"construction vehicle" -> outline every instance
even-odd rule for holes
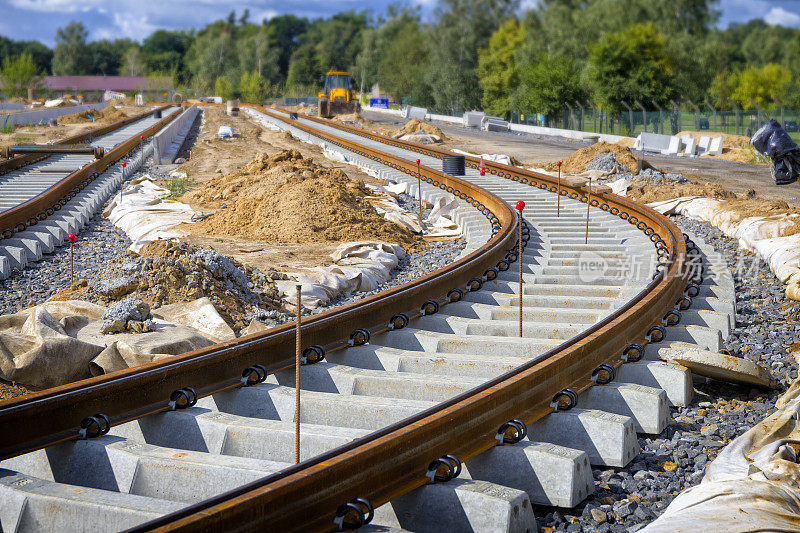
[[[357,99],[353,87],[353,80],[349,73],[345,71],[338,71],[332,68],[325,77],[323,90],[318,93],[318,106],[319,116],[329,118],[338,114],[347,114],[360,111],[360,104]]]

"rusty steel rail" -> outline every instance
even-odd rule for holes
[[[426,473],[432,459],[453,453],[463,462],[497,445],[496,434],[501,425],[517,417],[529,424],[553,411],[551,403],[555,394],[567,387],[579,393],[593,385],[591,374],[603,362],[618,368],[624,362],[623,351],[631,344],[641,342],[650,328],[659,323],[682,296],[687,283],[688,272],[685,268],[686,248],[681,232],[665,217],[650,209],[610,193],[592,191],[600,207],[617,215],[627,210],[626,220],[632,216],[662,240],[670,255],[668,268],[627,304],[591,328],[543,355],[485,384],[402,421],[314,458],[239,488],[142,525],[134,530],[179,531],[225,531],[229,529],[284,531],[329,531],[334,529],[333,519],[339,506],[355,498],[366,498],[376,507],[427,483]],[[492,165],[494,173],[506,178],[557,192],[554,180],[547,176],[504,165]],[[569,196],[580,198],[586,192],[584,186],[562,185]],[[265,113],[312,133],[312,128],[262,109]],[[410,144],[399,141],[396,146],[411,149]],[[412,146],[420,154],[428,147]],[[315,135],[329,139],[323,132],[314,131]],[[340,140],[335,144],[346,145],[347,141]]]
[[[530,423],[553,411],[550,403],[554,395],[568,386],[578,393],[592,385],[591,373],[602,363],[620,366],[624,348],[641,340],[675,305],[687,285],[686,246],[678,229],[664,216],[611,193],[591,191],[600,208],[615,214],[633,216],[660,240],[669,262],[663,273],[623,307],[583,333],[518,368],[421,413],[280,472],[140,526],[137,530],[188,531],[266,530],[283,531],[333,530],[333,516],[340,505],[356,497],[367,498],[375,507],[428,482],[426,472],[431,460],[451,452],[464,461],[496,445],[497,428],[514,417]],[[58,442],[76,438],[82,418],[103,412],[114,425],[167,409],[170,393],[187,385],[195,388],[201,396],[240,385],[243,368],[262,363],[270,373],[293,366],[294,336],[291,323],[273,329],[158,362],[0,402],[0,458],[11,457]],[[516,217],[510,206],[491,193],[462,180],[422,166],[422,179],[469,201],[494,222],[495,233],[486,245],[452,264],[412,282],[309,318],[303,327],[303,343],[324,345],[328,351],[346,346],[347,336],[358,328],[367,327],[373,333],[385,331],[393,314],[404,312],[415,318],[426,301],[433,299],[444,303],[451,288],[462,288],[496,264],[515,243]],[[334,144],[416,176],[417,164],[272,114],[277,118]],[[512,167],[487,164],[487,172],[556,192],[554,179]],[[567,194],[581,199],[586,188],[569,183],[562,187]],[[396,145],[422,153],[417,145],[400,141]]]
[[[108,152],[102,157],[73,172],[42,193],[15,207],[0,214],[0,240],[12,237],[14,232],[23,230],[28,226],[32,226],[59,210],[72,198],[100,174],[137,146],[141,136],[148,138],[158,132],[162,127],[180,114],[180,108],[138,135],[133,136],[128,140]],[[59,141],[58,145],[76,144],[90,141],[95,137],[109,133],[153,114],[157,110],[152,110],[97,129]],[[42,160],[40,155],[27,155],[13,158],[5,162],[9,166],[4,168],[6,172]],[[157,109],[162,111],[172,106],[168,105]]]

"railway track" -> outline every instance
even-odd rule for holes
[[[151,136],[179,113],[179,108],[164,106],[156,110],[138,115],[92,132],[62,141],[58,144],[86,143],[93,147],[102,147],[107,155],[97,160],[90,154],[62,154],[46,156],[19,156],[3,163],[0,180],[0,280],[10,276],[14,270],[21,269],[29,262],[38,260],[66,241],[68,233],[77,233],[120,185],[122,180],[122,167],[107,169],[125,155],[138,148],[139,157],[133,160],[128,172],[135,171],[153,149],[147,142],[139,149],[140,138]]]
[[[471,157],[464,180],[440,173],[443,152],[309,119],[291,120],[284,113],[247,111],[304,139],[319,143],[385,178],[408,182],[409,194],[416,194],[416,159],[420,159],[424,198],[456,195],[461,203],[455,217],[464,230],[468,245],[456,263],[409,284],[309,318],[302,329],[305,364],[301,371],[301,464],[294,465],[294,334],[290,325],[155,363],[0,403],[0,523],[4,531],[39,529],[207,529],[328,530],[371,522],[390,530],[536,531],[533,505],[573,507],[593,490],[591,466],[623,466],[638,453],[637,433],[660,433],[669,419],[669,406],[691,401],[691,377],[686,369],[657,361],[658,342],[690,342],[711,350],[721,349],[721,330],[731,320],[730,285],[722,276],[698,286],[701,254],[668,220],[623,198],[572,183],[563,185],[560,201],[552,178],[488,162],[486,176],[480,176]],[[516,255],[517,219],[508,203],[526,201],[522,258]],[[519,339],[516,320],[521,297],[525,320],[524,337]],[[517,259],[523,263],[524,294],[517,289]],[[584,244],[588,203],[588,244]]]

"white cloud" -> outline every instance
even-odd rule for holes
[[[779,25],[783,26],[796,27],[800,26],[800,14],[793,12],[791,12],[781,7],[772,7],[768,13],[763,18],[766,23],[774,26]]]

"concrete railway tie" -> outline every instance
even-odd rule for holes
[[[8,278],[14,271],[23,269],[28,263],[41,260],[44,254],[50,254],[67,241],[68,233],[77,234],[122,185],[122,169],[115,164],[79,192],[60,209],[50,216],[34,225],[14,234],[12,238],[0,240],[0,280]],[[0,214],[17,206],[43,193],[67,176],[93,160],[92,155],[54,155],[43,161],[0,176]],[[148,129],[160,119],[150,116],[96,138],[90,144],[94,146],[102,146],[107,152],[133,136]],[[135,157],[127,171],[130,175],[138,169],[139,157]],[[145,143],[143,147],[145,160],[152,152],[151,143]],[[170,108],[163,113],[167,116],[177,108]]]
[[[523,254],[524,293],[518,293],[517,264],[433,315],[414,319],[403,329],[373,336],[367,344],[336,351],[301,371],[301,460],[313,457],[433,406],[537,357],[603,319],[639,293],[652,279],[656,250],[646,235],[619,218],[592,207],[588,246],[584,244],[586,204],[563,197],[558,218],[554,194],[468,169],[466,178],[512,203],[523,198],[531,237]],[[264,383],[207,396],[188,409],[153,415],[115,427],[104,437],[61,444],[1,462],[0,471],[0,525],[3,531],[54,530],[116,530],[141,523],[286,468],[294,463],[294,370],[271,374]],[[640,361],[622,364],[609,384],[593,386],[578,396],[575,408],[555,411],[527,428],[527,436],[514,444],[500,445],[464,463],[457,479],[426,485],[375,509],[374,520],[362,530],[459,531],[537,531],[532,504],[570,508],[594,491],[591,466],[621,467],[638,455],[637,434],[659,434],[669,422],[669,405],[684,405],[692,400],[692,378],[687,369],[659,361],[656,349],[670,343],[691,342],[709,350],[720,350],[724,327],[734,321],[732,281],[726,270],[716,268],[711,256],[708,267],[715,277],[704,283],[679,325],[668,327],[665,341],[645,347]],[[456,216],[468,239],[465,255],[487,241],[492,231],[486,219],[463,201]],[[416,179],[353,154],[344,155],[383,176],[408,183],[416,195]],[[448,193],[423,183],[423,196],[430,201]],[[519,298],[525,317],[524,338],[517,337]],[[419,155],[392,147],[392,152],[412,160]],[[428,157],[422,164],[441,169],[440,160]],[[641,267],[631,267],[630,258],[641,259]],[[588,256],[594,266],[587,271],[583,268]]]

